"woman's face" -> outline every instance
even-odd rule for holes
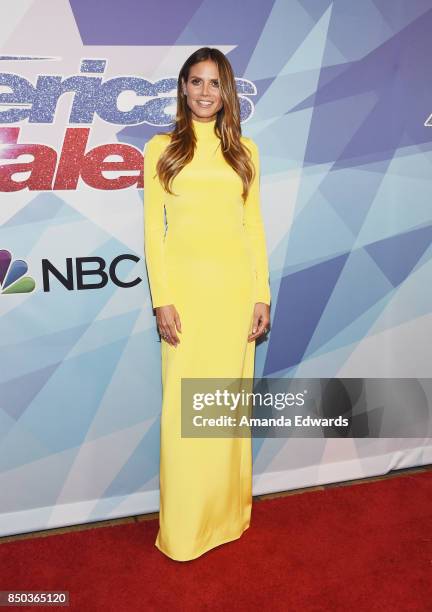
[[[190,68],[189,77],[187,83],[182,80],[183,93],[186,93],[186,97],[187,103],[191,111],[193,119],[204,122],[211,121],[216,118],[216,113],[221,109],[223,105],[220,93],[219,82],[219,76],[217,64],[210,60],[205,60],[194,65]]]

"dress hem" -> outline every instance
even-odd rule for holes
[[[234,541],[240,538],[245,531],[250,527],[250,522],[239,534],[234,536],[230,536],[227,538],[221,541],[216,544],[210,544],[203,548],[200,552],[196,554],[192,557],[184,558],[177,558],[171,555],[167,552],[159,545],[155,541],[155,547],[168,557],[173,560],[182,562],[187,561],[193,560],[201,556],[207,552],[219,546],[229,542]]]

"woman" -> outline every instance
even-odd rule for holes
[[[181,437],[181,378],[253,378],[256,339],[265,333],[270,322],[270,294],[265,236],[260,209],[258,148],[251,139],[241,136],[240,110],[232,67],[221,51],[206,47],[194,52],[183,65],[178,80],[176,123],[171,132],[155,134],[146,145],[144,167],[144,193],[145,253],[152,299],[161,336],[162,378],[163,398],[161,420],[159,529],[155,544],[164,554],[177,561],[190,560],[221,544],[238,538],[249,527],[252,501],[252,458],[250,437],[196,438]],[[166,210],[167,229],[165,235],[164,206]]]

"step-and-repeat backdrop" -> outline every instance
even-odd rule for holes
[[[314,378],[323,386],[321,412],[328,415],[343,397],[352,427],[331,435],[254,437],[254,494],[364,477],[431,462],[432,287],[432,84],[430,73],[432,10],[430,1],[280,0],[233,2],[108,0],[102,4],[78,0],[13,0],[1,4],[0,38],[0,535],[155,511],[159,508],[158,472],[161,395],[160,342],[151,305],[143,251],[143,151],[150,136],[170,125],[175,110],[176,78],[185,59],[200,46],[216,46],[228,56],[234,68],[241,103],[243,133],[253,138],[260,148],[262,209],[268,246],[273,302],[271,331],[256,351],[256,376],[283,379]],[[409,423],[422,426],[408,434]],[[403,425],[394,427],[395,413]]]

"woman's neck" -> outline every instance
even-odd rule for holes
[[[217,138],[217,137],[214,131],[215,126],[216,122],[216,118],[209,121],[202,121],[192,118],[192,123],[195,133],[195,134],[198,139],[203,138],[213,138],[211,137]]]

